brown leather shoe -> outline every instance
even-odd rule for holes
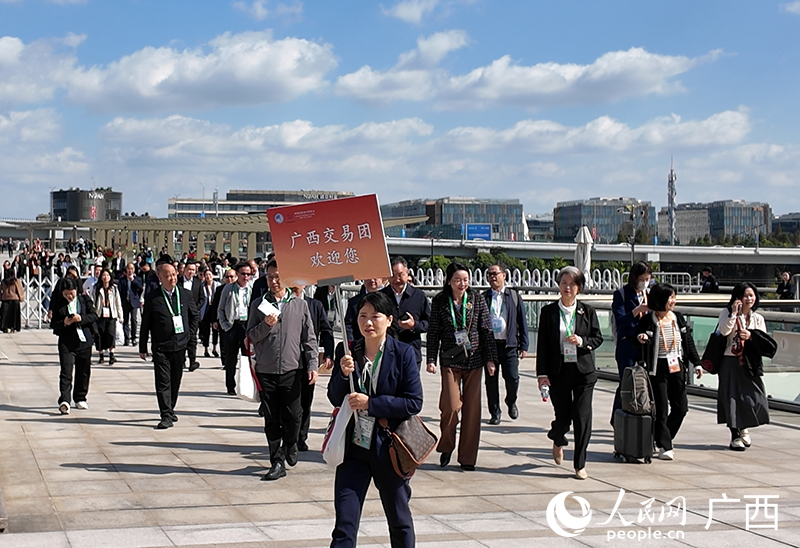
[[[563,447],[558,446],[554,443],[552,451],[553,459],[557,465],[561,465],[563,458]]]

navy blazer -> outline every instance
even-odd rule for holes
[[[92,299],[87,295],[77,295],[78,305],[78,313],[81,317],[81,322],[78,324],[70,324],[68,327],[64,322],[69,314],[68,309],[68,304],[62,296],[62,305],[53,312],[50,324],[53,331],[59,338],[59,345],[64,345],[70,352],[74,352],[87,349],[91,347],[93,343],[93,336],[91,327],[97,320],[96,310],[95,310]],[[78,336],[77,329],[83,329],[85,341],[81,342]]]
[[[117,283],[121,300],[124,306],[126,302],[132,308],[141,308],[141,299],[143,291],[143,284],[142,279],[135,274],[133,280],[129,281],[126,275],[122,275],[119,279]]]
[[[327,319],[327,315],[322,306],[317,300],[304,296],[304,299],[308,305],[317,341],[317,346],[323,346],[323,353],[325,358],[333,358],[334,346],[334,338],[332,329]]]
[[[631,285],[627,284],[613,292],[612,310],[615,328],[616,344],[615,355],[617,360],[628,360],[632,363],[640,356],[640,351],[636,337],[636,331],[640,320],[633,315],[633,310],[640,304],[637,292]]]
[[[148,341],[152,334],[152,351],[171,352],[181,351],[187,348],[192,333],[196,333],[199,324],[198,311],[194,300],[190,292],[178,284],[174,290],[171,302],[172,310],[177,312],[177,297],[175,292],[180,293],[181,313],[183,320],[184,332],[180,334],[175,334],[172,315],[167,305],[164,292],[159,288],[146,295],[141,321],[139,341],[139,354],[146,354]]]
[[[417,358],[417,363],[421,365],[421,334],[427,332],[430,314],[430,304],[424,292],[409,283],[407,283],[398,305],[393,288],[389,285],[379,290],[387,295],[396,306],[392,325],[399,341],[409,344],[414,347]],[[412,330],[400,329],[399,322],[405,318],[406,313],[410,314],[416,322]]]
[[[363,339],[363,337],[357,324],[358,309],[358,305],[363,297],[367,293],[365,288],[362,284],[359,294],[349,299],[347,304],[347,308],[344,319],[348,343]]]
[[[560,317],[558,301],[541,308],[537,345],[536,368],[537,376],[548,376],[551,380],[559,376],[563,363],[563,359],[560,326]],[[582,346],[577,348],[578,359],[577,364],[579,371],[584,374],[590,374],[596,371],[594,352],[603,342],[598,319],[594,308],[578,300],[576,311],[575,334],[583,339]]]
[[[423,395],[419,371],[413,347],[387,336],[377,383],[376,393],[369,398],[368,412],[370,416],[387,419],[391,430],[395,429],[402,421],[421,412]],[[332,405],[339,408],[350,392],[349,378],[342,376],[340,364],[343,352],[339,346],[327,390],[328,399]],[[353,354],[356,363],[353,380],[356,391],[360,391],[361,368],[365,362],[363,339],[354,345]],[[377,434],[374,439],[372,448],[380,458],[389,460],[387,436],[376,423]],[[353,422],[352,419],[347,433],[348,439],[352,438]],[[348,443],[347,453],[352,444]]]
[[[521,296],[518,295],[517,303],[516,307],[511,293],[514,289],[504,286],[504,302],[506,310],[510,312],[508,315],[506,347],[517,348],[518,350],[527,352],[529,344],[527,321],[526,314]],[[491,313],[492,289],[488,289],[482,293]],[[515,310],[515,313],[510,313],[511,310]]]

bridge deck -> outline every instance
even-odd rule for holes
[[[202,368],[185,376],[177,411],[181,420],[169,431],[153,431],[157,418],[151,365],[137,359],[131,348],[122,349],[116,366],[94,366],[88,409],[61,416],[56,408],[58,368],[54,336],[47,331],[32,330],[13,335],[0,335],[0,344],[9,358],[0,364],[0,484],[9,516],[8,531],[0,535],[0,547],[46,546],[50,547],[273,546],[326,546],[329,542],[333,516],[333,474],[317,452],[301,453],[301,462],[283,479],[272,484],[258,481],[268,465],[262,424],[253,405],[223,394],[223,374],[216,359],[201,359]],[[728,431],[715,423],[714,402],[696,398],[676,444],[676,461],[637,465],[620,463],[612,458],[612,433],[607,423],[613,394],[611,384],[601,383],[595,395],[594,433],[590,447],[587,481],[574,480],[569,460],[559,467],[552,462],[546,432],[553,413],[550,405],[542,403],[534,387],[533,360],[524,360],[520,420],[505,420],[498,426],[484,425],[477,472],[465,473],[454,466],[441,470],[435,455],[414,476],[412,505],[420,547],[532,546],[534,542],[550,546],[605,546],[611,532],[644,536],[640,546],[797,546],[800,542],[800,416],[773,413],[773,424],[753,430],[754,446],[743,454],[727,451]],[[587,500],[594,513],[585,531],[573,538],[558,537],[548,525],[545,512],[552,497],[567,490]],[[372,489],[365,507],[360,546],[388,546],[386,527],[377,493]],[[745,505],[753,495],[778,497],[778,529],[747,529]],[[318,450],[330,408],[323,395],[327,379],[322,377],[315,400],[310,446]],[[426,401],[422,415],[436,429],[439,377],[423,374]],[[684,526],[671,517],[658,522],[662,505],[679,496],[685,497],[687,512]],[[715,506],[713,523],[705,530],[710,500],[723,495],[740,501]],[[637,522],[641,509],[651,497],[655,523]],[[621,490],[625,490],[618,514],[605,525]],[[682,534],[681,540],[656,540],[654,532]],[[580,516],[580,508],[569,498],[567,507],[573,516]],[[623,528],[620,515],[634,524]]]

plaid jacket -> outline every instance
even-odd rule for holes
[[[466,323],[468,327],[468,335],[472,348],[468,363],[450,366],[459,369],[474,369],[486,366],[487,362],[491,361],[496,364],[498,360],[497,351],[492,332],[489,311],[484,299],[479,293],[468,290],[467,312]],[[450,311],[450,300],[444,293],[440,293],[432,300],[427,336],[427,363],[434,362],[444,352],[456,347],[455,332]]]

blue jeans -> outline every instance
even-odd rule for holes
[[[505,382],[506,392],[505,402],[509,407],[517,402],[519,383],[519,364],[518,349],[515,347],[506,347],[505,340],[497,341],[498,364],[496,364],[496,371],[494,376],[486,374],[485,379],[485,383],[490,417],[499,419],[502,414],[499,403],[499,378],[501,374]]]

